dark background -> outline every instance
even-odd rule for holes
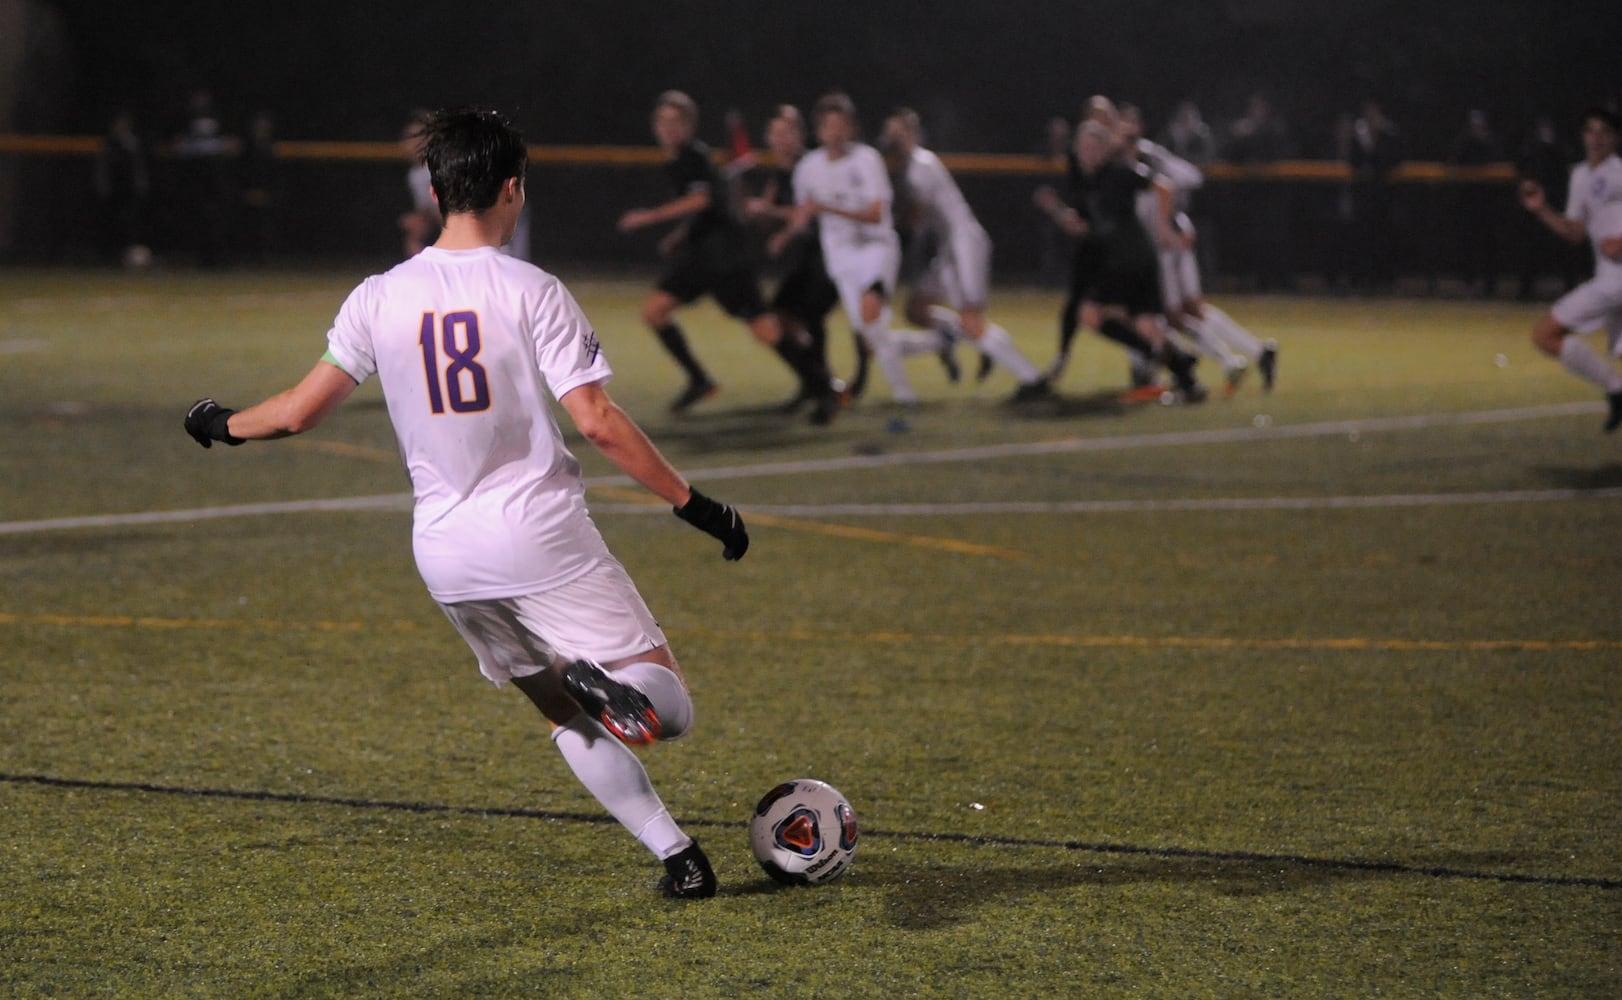
[[[262,108],[278,113],[284,135],[295,138],[391,138],[408,108],[478,101],[508,109],[537,143],[642,143],[649,99],[666,86],[689,90],[706,108],[738,107],[755,123],[775,101],[808,102],[825,89],[843,86],[871,115],[900,102],[921,108],[941,149],[1026,152],[1037,142],[1046,116],[1073,113],[1085,95],[1100,91],[1135,101],[1158,123],[1180,98],[1194,98],[1213,122],[1237,116],[1251,91],[1267,91],[1291,123],[1306,154],[1323,145],[1333,118],[1370,96],[1382,100],[1419,157],[1442,157],[1470,107],[1486,108],[1511,133],[1540,109],[1565,114],[1616,91],[1622,4],[1501,0],[1348,3],[1323,0],[1047,0],[804,2],[797,0],[581,3],[552,0],[423,4],[367,1],[275,5],[198,0],[122,3],[58,0],[71,67],[66,98],[50,114],[69,130],[98,131],[114,106],[133,106],[155,127],[180,115],[187,92],[212,88],[229,125]]]
[[[935,147],[944,151],[1033,153],[1050,115],[1073,115],[1085,96],[1099,91],[1141,104],[1155,132],[1179,99],[1193,98],[1220,134],[1253,93],[1266,93],[1288,123],[1295,154],[1332,157],[1334,121],[1374,97],[1399,126],[1402,154],[1409,159],[1447,159],[1469,108],[1485,108],[1511,153],[1541,111],[1557,116],[1574,159],[1577,111],[1616,92],[1622,4],[1501,0],[1345,3],[1322,0],[1145,0],[828,3],[716,0],[687,3],[463,0],[459,3],[307,2],[267,5],[194,0],[136,3],[95,0],[31,0],[51,15],[12,119],[14,131],[98,134],[117,108],[133,110],[145,135],[161,141],[182,129],[188,95],[209,89],[226,131],[241,134],[251,113],[270,111],[282,139],[392,140],[412,108],[476,102],[506,109],[533,143],[646,144],[649,101],[667,86],[688,90],[706,110],[701,136],[723,146],[722,110],[740,109],[756,137],[770,107],[784,100],[805,106],[829,87],[849,90],[870,123],[897,103],[920,109]],[[392,214],[405,204],[398,168],[375,164],[289,164],[283,172],[278,245],[281,253],[380,256],[393,251]],[[532,178],[532,200],[552,228],[537,232],[536,247],[590,260],[646,254],[605,232],[620,209],[662,193],[646,169],[551,168]],[[78,164],[54,162],[23,166],[24,236],[9,255],[72,256],[75,246],[38,219],[39,212],[73,213],[83,177]],[[963,179],[999,243],[999,265],[1025,271],[1034,259],[1014,245],[1027,230],[1029,181]]]

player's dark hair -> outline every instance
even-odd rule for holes
[[[794,104],[780,104],[774,110],[772,120],[782,119],[788,122],[803,135],[805,128],[805,124],[800,111]]]
[[[1590,120],[1597,120],[1609,127],[1613,133],[1622,134],[1622,117],[1612,105],[1597,104],[1585,109],[1581,121],[1585,123]]]
[[[856,113],[854,104],[848,95],[842,92],[835,91],[827,94],[818,99],[813,108],[813,120],[819,120],[826,113],[841,113],[854,124],[856,120]]]
[[[443,215],[482,212],[495,204],[503,184],[513,177],[523,178],[527,169],[527,151],[521,135],[503,115],[491,110],[467,108],[434,111],[423,120],[421,156],[428,168],[432,187]]]

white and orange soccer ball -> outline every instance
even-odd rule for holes
[[[756,806],[750,825],[751,848],[762,867],[776,881],[797,885],[817,885],[831,882],[845,873],[854,859],[859,835],[856,817],[848,801],[838,790],[823,781],[801,778],[779,784],[765,795]]]

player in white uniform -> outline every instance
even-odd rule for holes
[[[905,310],[909,322],[934,329],[949,340],[971,340],[983,355],[1010,371],[1020,383],[1013,400],[1023,403],[1050,395],[1049,383],[1016,347],[1007,330],[986,320],[993,244],[938,155],[920,145],[922,128],[917,113],[904,107],[887,118],[882,138],[887,150],[903,159],[919,230],[917,238],[934,241],[935,255],[914,285]]]
[[[692,489],[602,388],[612,373],[591,326],[566,288],[553,276],[497,250],[510,239],[524,202],[525,149],[520,135],[493,111],[440,112],[426,119],[424,155],[446,223],[437,243],[384,274],[366,279],[346,300],[328,336],[328,352],[295,387],[238,412],[201,399],[186,413],[185,428],[202,446],[285,437],[314,428],[370,376],[378,376],[415,498],[413,538],[416,563],[428,590],[474,651],[482,673],[498,686],[511,680],[553,724],[553,740],[574,773],[601,804],[665,864],[664,894],[684,898],[713,896],[717,882],[703,851],[674,823],[627,744],[677,738],[691,726],[692,706],[680,666],[622,565],[612,557],[587,512],[578,462],[566,448],[546,397],[555,396],[583,435],[622,470],[675,507],[677,515],[722,541],[726,559],[741,558],[749,538],[736,512]]]
[[[1606,393],[1609,410],[1603,429],[1609,433],[1622,425],[1622,377],[1611,363],[1571,333],[1582,333],[1601,327],[1606,330],[1610,353],[1622,357],[1622,161],[1617,154],[1619,131],[1622,127],[1616,112],[1598,106],[1585,112],[1582,133],[1586,160],[1573,168],[1565,213],[1561,215],[1548,205],[1541,185],[1526,179],[1519,189],[1523,205],[1560,236],[1575,244],[1588,238],[1594,250],[1595,276],[1560,298],[1532,330],[1532,341],[1540,350],[1558,359],[1568,371],[1597,385]]]
[[[839,291],[841,303],[851,323],[872,350],[875,361],[891,387],[893,399],[906,406],[915,405],[919,399],[906,374],[903,358],[914,353],[938,353],[946,343],[938,333],[891,329],[892,307],[900,261],[899,241],[890,215],[893,193],[881,155],[870,146],[856,141],[856,112],[848,96],[835,93],[820,98],[814,109],[814,125],[820,146],[798,162],[792,175],[798,212],[786,233],[792,234],[817,219],[827,273]]]
[[[1150,168],[1151,173],[1173,191],[1174,211],[1169,238],[1159,243],[1160,276],[1166,323],[1187,335],[1199,350],[1216,359],[1225,373],[1225,391],[1229,396],[1236,390],[1252,360],[1256,363],[1265,391],[1271,391],[1276,379],[1278,347],[1274,340],[1263,341],[1234,321],[1226,312],[1204,300],[1194,244],[1196,233],[1186,210],[1189,193],[1203,185],[1203,174],[1197,166],[1143,136],[1142,112],[1134,105],[1121,105],[1118,126],[1123,148]],[[1139,195],[1139,215],[1152,233],[1161,208],[1152,192]]]

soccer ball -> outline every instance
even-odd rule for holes
[[[858,840],[858,828],[855,815],[844,795],[824,782],[802,778],[782,783],[767,793],[756,806],[750,825],[751,848],[762,867],[773,879],[786,884],[817,885],[836,880],[848,869],[854,857]]]

